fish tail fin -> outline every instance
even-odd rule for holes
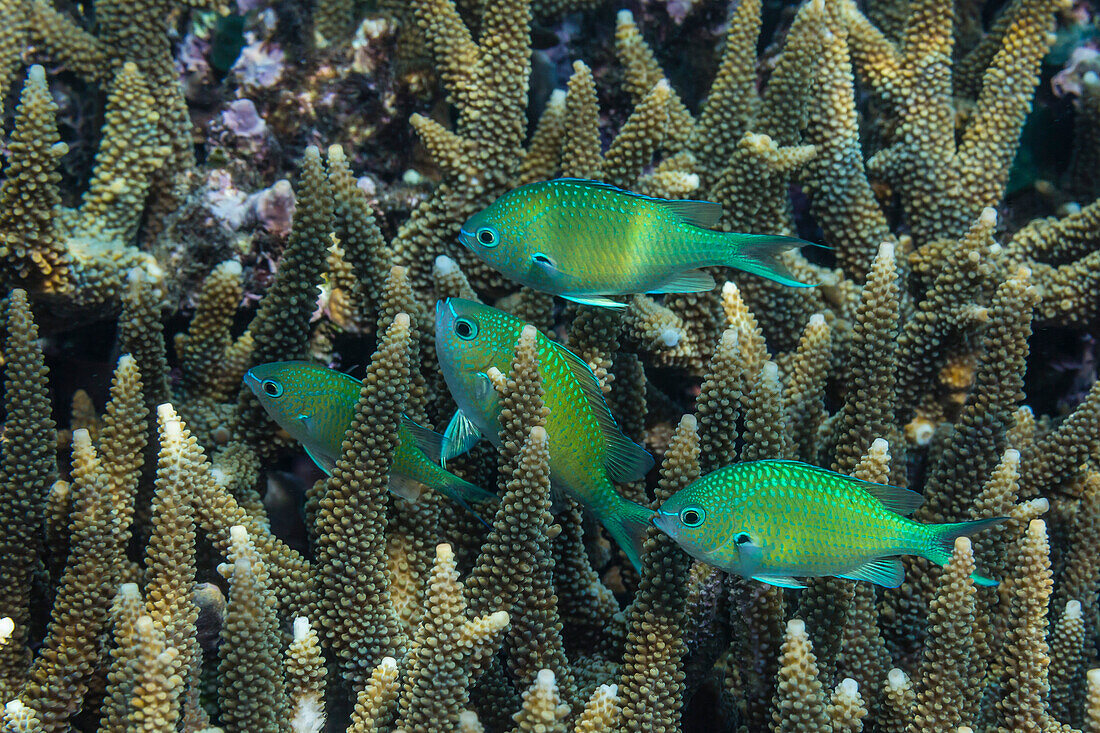
[[[923,554],[927,559],[942,566],[947,564],[951,559],[954,549],[955,540],[960,537],[966,537],[1005,521],[1007,517],[993,517],[995,518],[956,523],[940,524],[931,526],[931,536],[928,547]],[[998,585],[997,581],[975,573],[971,577],[976,585],[989,587]]]
[[[443,494],[462,507],[487,527],[493,526],[472,508],[472,504],[491,501],[496,503],[500,499],[494,494],[460,478],[452,475],[449,479],[438,487]]]
[[[641,560],[644,542],[654,512],[643,505],[622,498],[615,509],[600,518],[607,531],[620,547],[637,570],[641,570]]]
[[[793,237],[774,235],[762,235],[731,233],[724,236],[729,245],[722,264],[792,287],[813,287],[816,283],[804,283],[797,279],[779,257],[780,253],[808,245],[814,246],[814,243]]]

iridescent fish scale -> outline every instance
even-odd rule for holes
[[[915,553],[941,564],[947,561],[955,538],[981,530],[1001,518],[953,524],[923,525],[898,513],[912,511],[920,502],[919,495],[904,489],[865,482],[827,470],[792,461],[760,461],[731,465],[707,475],[667,500],[660,508],[655,523],[693,556],[718,567],[777,584],[797,587],[794,576],[838,575],[872,581],[892,588],[901,582],[903,571],[895,556]],[[992,584],[991,580],[975,575],[975,583]]]
[[[619,496],[613,487],[611,468],[618,466],[623,473],[640,468],[643,474],[653,462],[645,451],[622,436],[603,399],[592,371],[572,353],[536,331],[536,346],[546,408],[552,485],[569,493],[594,512],[637,565],[640,555],[640,544],[652,512]],[[479,303],[453,298],[437,304],[436,346],[442,371],[460,411],[479,431],[499,445],[499,417],[501,406],[495,389],[488,387],[487,371],[494,366],[502,375],[509,375],[516,345],[526,324],[515,317]],[[637,474],[622,480],[635,480]],[[464,336],[457,332],[461,324]]]
[[[646,292],[699,292],[715,286],[712,277],[696,270],[709,265],[733,266],[789,285],[802,285],[789,274],[777,258],[779,253],[807,243],[801,240],[779,236],[728,233],[711,230],[720,215],[720,206],[702,201],[670,201],[638,195],[606,184],[578,179],[560,179],[529,184],[509,192],[462,224],[459,240],[497,270],[528,286],[593,305],[612,307],[619,305],[604,296]]]
[[[343,438],[354,419],[361,388],[360,381],[340,372],[306,362],[275,362],[257,366],[248,372],[244,380],[273,420],[298,441],[322,470],[329,474],[343,451]],[[491,499],[496,497],[442,469],[436,461],[440,436],[419,426],[403,415],[389,480],[391,490],[406,498],[415,499],[423,485],[440,491],[460,504]],[[425,448],[434,454],[429,458]],[[268,387],[279,392],[267,392]]]

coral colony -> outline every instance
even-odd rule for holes
[[[3,396],[0,466],[0,731],[21,732],[389,733],[1100,732],[1100,394],[1093,355],[1100,324],[1100,60],[1097,0],[377,0],[237,0],[0,0],[0,257]],[[691,226],[823,244],[771,253],[780,282],[714,262],[668,286],[604,289],[595,305],[552,296],[585,291],[524,278],[528,259],[497,269],[462,226],[512,190],[562,177],[649,197],[613,228],[641,227],[638,211],[687,211],[662,199],[713,202]],[[309,410],[269,416],[251,369],[300,359],[353,377],[322,473],[303,453]],[[442,338],[473,339],[477,316],[437,334],[437,303],[463,301],[469,313],[506,314],[491,363],[466,350],[462,393]],[[828,478],[850,560],[837,561],[838,535],[807,534],[799,549],[832,565],[766,565],[824,510],[801,492],[806,471]],[[941,533],[926,557],[881,529],[966,523],[983,531]],[[524,253],[545,275],[573,278],[570,241],[552,240],[558,249]],[[733,505],[749,482],[780,477],[742,532]],[[561,451],[569,444],[603,482],[598,507]],[[700,505],[698,479],[722,468],[724,500]],[[416,492],[389,491],[439,449],[446,467],[425,466]],[[629,507],[631,532],[607,533],[617,520],[606,507]],[[458,477],[469,507],[431,484]],[[604,265],[597,236],[584,268]],[[874,538],[852,516],[878,516]],[[401,444],[413,423],[426,441]]]

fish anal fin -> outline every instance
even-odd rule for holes
[[[620,497],[619,506],[599,515],[599,519],[611,536],[624,552],[635,568],[640,571],[644,543],[654,512],[642,505]]]
[[[653,293],[676,293],[707,292],[714,289],[715,281],[711,275],[702,270],[688,270],[678,274],[670,280],[656,289],[648,292]]]
[[[414,439],[417,445],[432,462],[439,462],[443,446],[444,436],[418,424],[410,418],[402,415],[401,429]]]
[[[582,305],[595,307],[619,309],[627,307],[627,303],[623,303],[598,295],[572,295],[563,293],[558,296]]]
[[[753,575],[752,580],[783,588],[798,589],[803,589],[807,587],[789,576],[770,575]]]
[[[864,580],[888,588],[895,588],[900,586],[904,580],[905,574],[902,562],[899,557],[880,557],[872,560],[858,567],[837,576],[839,577],[854,580]]]
[[[599,425],[604,441],[604,465],[612,481],[626,483],[642,478],[651,470],[654,464],[652,456],[642,447],[632,441],[622,433],[608,407],[598,380],[588,365],[575,354],[560,344],[549,342],[566,361],[571,371],[587,398],[590,407]]]

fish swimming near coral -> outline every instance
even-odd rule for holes
[[[245,376],[245,382],[274,421],[302,445],[308,455],[329,476],[341,454],[344,435],[353,422],[361,387],[360,381],[340,372],[303,361],[265,363],[252,368]],[[406,416],[402,416],[389,484],[391,492],[415,502],[424,486],[437,490],[468,509],[469,503],[498,499],[495,495],[476,486],[447,471],[438,464],[443,436],[419,425]]]
[[[551,481],[555,488],[567,492],[592,511],[636,567],[640,567],[641,547],[652,511],[618,495],[611,481],[627,482],[639,479],[654,466],[649,453],[622,434],[604,400],[599,383],[589,367],[573,353],[536,331],[540,375],[548,414],[546,426],[549,437]],[[448,428],[445,455],[456,455],[483,435],[499,446],[500,400],[487,372],[494,367],[506,376],[510,371],[517,342],[526,324],[514,316],[482,304],[455,297],[436,302],[436,349],[444,378],[460,410]]]
[[[955,539],[987,528],[1005,519],[997,518],[950,524],[921,524],[905,517],[922,503],[922,495],[906,489],[867,482],[796,461],[765,460],[735,464],[712,472],[665,500],[652,521],[693,557],[718,568],[780,587],[802,588],[796,577],[828,575],[871,582],[891,589],[903,583],[904,571],[899,555],[916,554],[943,566],[951,557]],[[987,587],[997,583],[974,573],[973,582]]]
[[[622,190],[612,185],[589,180],[565,178],[524,185],[509,192],[467,220],[460,230],[460,242],[505,276],[530,287],[588,305],[617,308],[626,306],[607,297],[639,293],[705,292],[714,288],[714,278],[699,268],[718,265],[732,267],[791,286],[804,287],[777,258],[781,252],[812,243],[794,237],[717,232],[712,230],[721,215],[721,206],[705,201],[658,199]]]

